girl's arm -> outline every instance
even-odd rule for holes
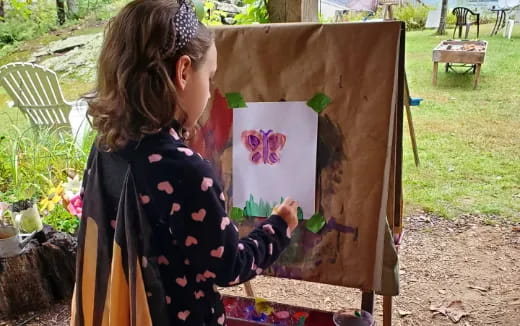
[[[194,158],[194,169],[189,178],[189,195],[185,200],[183,215],[185,232],[182,247],[191,266],[198,274],[198,280],[202,281],[213,277],[218,286],[232,286],[246,281],[261,273],[275,261],[290,242],[290,232],[287,224],[281,217],[273,215],[256,228],[246,237],[239,240],[238,229],[229,218],[225,210],[225,198],[210,166],[207,162]],[[176,223],[175,218],[172,223]]]

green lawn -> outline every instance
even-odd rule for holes
[[[409,32],[407,36],[406,67],[412,96],[425,98],[420,107],[412,108],[421,164],[419,168],[415,168],[407,128],[405,132],[403,179],[407,213],[419,208],[451,219],[463,214],[484,215],[489,222],[498,216],[520,221],[520,28],[516,28],[511,42],[500,36],[488,37],[492,26],[486,25],[481,30],[481,38],[489,42],[486,61],[482,68],[480,85],[477,90],[473,90],[472,75],[445,73],[443,69],[439,69],[438,87],[431,86],[432,64],[431,60],[432,48],[445,38],[433,35],[433,31]],[[5,134],[12,120],[19,124],[25,123],[22,117],[6,107],[7,95],[0,89],[0,134]],[[92,88],[93,84],[72,80],[61,80],[66,98],[73,99]]]
[[[517,28],[511,41],[500,36],[488,37],[492,26],[486,25],[481,30],[480,38],[489,41],[485,64],[482,69],[478,90],[473,90],[472,74],[462,75],[444,72],[444,65],[439,67],[438,87],[432,86],[432,49],[444,38],[433,35],[433,31],[409,32],[407,36],[406,65],[412,96],[425,98],[421,106],[413,108],[413,117],[421,161],[421,168],[415,168],[409,137],[406,133],[404,148],[404,195],[408,211],[418,208],[451,218],[464,214],[479,214],[491,219],[497,216],[520,219],[520,32]]]

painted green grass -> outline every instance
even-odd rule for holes
[[[511,41],[500,36],[488,37],[492,25],[486,25],[481,30],[481,38],[489,42],[485,63],[482,68],[480,83],[477,90],[472,89],[473,74],[463,75],[444,72],[444,67],[439,67],[438,87],[433,87],[431,83],[432,69],[431,55],[433,48],[444,38],[433,35],[433,31],[411,32],[407,34],[406,68],[412,96],[426,99],[420,106],[412,109],[422,167],[415,168],[407,128],[405,132],[403,179],[405,200],[408,213],[417,208],[450,218],[454,218],[462,214],[475,214],[520,219],[520,30],[516,30]]]
[[[419,208],[448,218],[454,218],[462,214],[472,214],[487,215],[488,220],[498,216],[520,221],[520,29],[515,29],[512,41],[507,40],[500,36],[488,37],[492,26],[486,25],[481,28],[481,38],[489,42],[488,52],[482,69],[480,85],[476,91],[472,89],[472,75],[460,75],[446,72],[440,66],[438,87],[431,86],[432,63],[431,58],[432,48],[445,38],[433,35],[433,31],[409,32],[407,38],[406,65],[412,96],[425,98],[420,107],[412,108],[421,162],[421,168],[415,168],[407,129],[405,129],[403,180],[407,214]],[[21,128],[29,125],[16,109],[8,109],[6,105],[8,98],[4,91],[0,88],[0,134],[8,133],[13,121]],[[94,85],[82,81],[61,79],[61,84],[66,98],[72,100],[91,89]],[[22,58],[25,54],[13,54],[13,58]]]

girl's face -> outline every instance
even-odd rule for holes
[[[183,56],[176,62],[177,74],[175,80],[177,91],[179,108],[184,111],[187,118],[183,127],[188,128],[194,127],[202,114],[211,96],[211,83],[217,69],[217,52],[214,42],[208,50],[202,63],[195,70],[191,58],[187,56]]]

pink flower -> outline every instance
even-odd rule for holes
[[[83,202],[79,193],[76,195],[70,198],[69,204],[67,205],[67,209],[71,214],[76,216],[79,218],[81,218]]]

